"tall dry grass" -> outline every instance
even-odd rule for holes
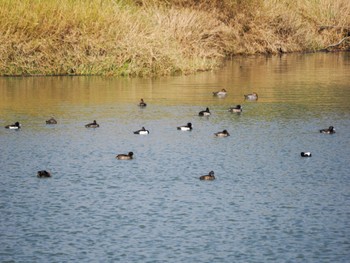
[[[240,54],[273,53],[318,50],[338,41],[350,31],[350,3],[346,0],[244,0],[70,0],[0,0],[0,75],[79,75],[83,74],[129,76],[149,76],[166,75],[179,73],[186,74],[198,71],[215,69],[220,66],[225,57]],[[349,44],[345,41],[342,47],[347,49]]]

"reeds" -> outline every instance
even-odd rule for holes
[[[350,3],[346,0],[285,0],[281,1],[271,0],[217,0],[213,1],[177,0],[169,1],[151,0],[34,0],[0,0],[0,75],[78,75],[153,76],[177,74],[187,74],[199,71],[215,69],[221,65],[225,57],[240,54],[270,53],[318,50],[338,41],[348,32],[350,25]],[[348,47],[346,42],[343,47]]]

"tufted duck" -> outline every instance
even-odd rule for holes
[[[329,126],[329,128],[327,129],[322,129],[321,128],[320,133],[331,134],[335,133],[335,130],[333,126]]]
[[[17,122],[14,124],[5,126],[6,129],[20,129],[21,128],[21,124],[18,122]]]
[[[53,117],[48,120],[46,120],[46,124],[57,124],[57,122]]]
[[[230,107],[228,111],[236,113],[241,113],[242,112],[242,108],[241,105],[237,105],[233,107]]]
[[[145,127],[141,127],[143,128],[139,130],[134,132],[134,134],[145,135],[149,134],[149,130],[146,130]]]
[[[301,157],[311,157],[311,152],[301,152]]]
[[[122,160],[129,160],[133,159],[133,152],[129,152],[128,154],[118,154],[116,157],[117,159]]]
[[[220,137],[225,137],[230,136],[230,135],[227,130],[222,130],[224,131],[215,133],[215,136]]]
[[[199,177],[200,180],[213,180],[215,179],[214,172],[215,171],[210,171],[208,175],[204,175]]]
[[[186,123],[188,124],[184,126],[180,126],[176,128],[179,130],[186,131],[191,131],[192,129],[192,124],[191,123]]]
[[[47,178],[51,177],[51,174],[45,170],[42,170],[37,172],[37,177],[42,178]]]
[[[99,123],[98,125],[95,119],[93,122],[85,125],[86,128],[98,128],[99,127]]]
[[[211,114],[208,107],[207,106],[206,110],[202,111],[199,112],[199,116],[210,116]]]
[[[142,108],[142,107],[146,107],[147,105],[144,101],[142,97],[138,106]]]

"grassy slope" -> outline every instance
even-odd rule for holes
[[[319,50],[342,39],[348,32],[343,28],[350,28],[350,2],[346,0],[230,0],[203,1],[185,0],[127,0],[0,0],[0,75],[37,75],[84,74],[142,76],[167,75],[177,73],[187,74],[202,70],[209,70],[219,67],[225,57],[238,54],[272,53]],[[321,31],[320,26],[335,26]]]

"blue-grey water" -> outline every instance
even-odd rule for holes
[[[19,131],[0,128],[0,262],[304,262],[350,262],[350,53],[328,54],[289,55],[282,57],[235,58],[219,71],[194,75],[153,79],[121,79],[94,77],[0,78],[0,127],[19,121],[23,125]],[[260,95],[257,102],[244,101],[243,95],[254,91]],[[216,181],[200,181],[198,177],[211,171],[215,171]],[[134,151],[134,160],[116,160],[115,155]],[[36,177],[37,170],[51,171],[52,178],[42,179]],[[229,92],[225,98],[212,97],[212,92],[224,88]],[[240,103],[243,108],[242,114],[230,113],[226,109]],[[175,128],[192,121],[194,129],[188,133]],[[336,134],[322,134],[318,131],[331,125],[335,126]],[[216,138],[213,133],[227,129],[232,136],[224,138]],[[199,117],[197,113],[208,106],[212,113],[211,117]],[[83,126],[95,119],[101,126],[96,129],[88,129]],[[143,126],[151,133],[144,136],[132,134]],[[53,115],[58,121],[58,125],[46,125],[44,121]],[[137,105],[141,97],[149,104],[142,110]],[[301,158],[301,151],[311,151],[312,158]]]

